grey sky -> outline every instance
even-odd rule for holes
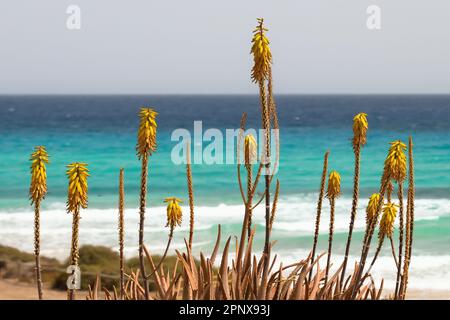
[[[258,17],[264,17],[268,26],[274,60],[275,91],[279,93],[450,93],[450,22],[448,18],[450,4],[449,0],[307,0],[271,0],[180,0],[176,1],[130,0],[10,0],[0,2],[0,93],[256,93],[256,86],[250,82],[251,57],[249,53],[251,34]],[[378,31],[369,31],[366,26],[366,8],[372,4],[381,6],[382,29]],[[81,7],[81,30],[69,31],[66,27],[66,9],[71,3]]]

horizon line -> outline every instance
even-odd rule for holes
[[[0,96],[257,96],[259,93],[0,93]],[[390,93],[385,93],[379,92],[381,93],[279,93],[274,95],[283,96],[441,96],[450,95],[450,92],[442,93],[410,93],[406,92]]]

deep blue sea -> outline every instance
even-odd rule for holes
[[[149,161],[148,213],[146,241],[153,251],[163,250],[166,234],[163,201],[164,197],[175,196],[187,201],[185,166],[172,163],[171,152],[178,141],[171,141],[171,135],[175,129],[183,128],[193,132],[194,121],[202,121],[203,133],[209,129],[237,129],[243,112],[248,112],[248,127],[259,128],[260,117],[258,97],[252,95],[174,96],[0,96],[0,243],[32,251],[32,209],[28,202],[29,172],[29,157],[35,145],[46,145],[51,161],[48,167],[48,195],[43,204],[42,225],[43,253],[63,259],[68,255],[70,227],[70,216],[65,213],[65,199],[67,190],[66,165],[75,161],[88,163],[91,174],[89,178],[89,209],[82,212],[81,241],[116,247],[117,193],[119,168],[124,167],[128,226],[127,247],[129,255],[135,255],[137,236],[137,212],[140,166],[135,150],[139,106],[153,106],[158,112],[158,148]],[[330,151],[329,168],[341,172],[343,195],[337,204],[335,257],[342,255],[349,219],[353,169],[353,154],[351,144],[353,116],[361,111],[367,113],[369,122],[368,141],[362,152],[360,209],[352,254],[357,255],[364,225],[364,212],[368,196],[378,190],[384,159],[391,141],[400,139],[407,143],[408,136],[413,136],[416,171],[416,201],[415,255],[412,265],[413,286],[447,288],[450,284],[450,150],[450,96],[360,96],[356,95],[320,96],[281,95],[276,97],[280,124],[280,165],[277,177],[280,182],[280,203],[274,230],[278,253],[286,259],[294,260],[306,255],[311,245],[316,202],[324,152]],[[225,234],[232,235],[239,233],[243,212],[234,164],[193,164],[193,169],[197,222],[196,249],[211,249],[218,222],[222,224]],[[392,270],[393,260],[387,247],[380,261],[379,272]],[[175,247],[180,247],[188,226],[186,222],[177,232]],[[324,249],[326,245],[327,213],[324,214],[320,247]],[[260,229],[263,223],[262,208],[258,208],[254,218]],[[442,282],[442,270],[446,270],[446,281]],[[259,246],[263,235],[261,231],[257,238]],[[329,208],[325,202],[324,212]]]

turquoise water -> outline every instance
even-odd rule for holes
[[[11,209],[25,206],[29,179],[28,158],[33,146],[45,144],[50,155],[48,203],[64,199],[66,190],[65,166],[72,161],[88,162],[92,173],[90,180],[90,207],[111,207],[116,195],[118,169],[124,166],[127,178],[126,187],[129,192],[136,195],[139,184],[140,164],[135,154],[137,119],[136,114],[138,107],[120,104],[110,113],[108,102],[116,99],[109,97],[72,98],[68,97],[38,98],[36,105],[30,97],[11,97],[0,100],[2,147],[0,178],[2,182],[0,197],[0,209]],[[279,176],[284,195],[313,192],[317,190],[324,152],[330,149],[330,168],[340,171],[345,195],[351,191],[353,164],[353,154],[350,146],[352,110],[346,112],[338,110],[326,99],[322,102],[326,109],[322,114],[295,111],[303,107],[310,111],[315,106],[304,106],[303,97],[281,97],[291,103],[299,102],[284,112],[282,102],[279,107],[281,125],[286,120],[287,124],[280,131],[281,148]],[[363,196],[373,192],[377,189],[384,158],[390,141],[400,139],[406,142],[409,135],[413,135],[416,159],[416,184],[418,197],[447,197],[450,193],[450,131],[447,120],[450,113],[446,105],[439,108],[444,114],[427,128],[421,122],[425,122],[422,104],[405,106],[412,120],[401,121],[403,110],[393,110],[386,107],[375,110],[363,105],[357,110],[368,111],[370,126],[367,146],[363,150],[361,184]],[[193,120],[203,120],[203,133],[209,128],[217,128],[224,133],[227,128],[236,129],[242,111],[232,104],[235,98],[191,97],[182,99],[178,97],[159,97],[167,104],[160,110],[157,152],[150,159],[150,202],[157,202],[162,198],[173,193],[181,197],[185,196],[185,185],[184,166],[172,164],[171,151],[178,141],[171,141],[171,132],[179,127],[193,131]],[[198,200],[205,204],[236,203],[240,200],[236,183],[235,166],[223,164],[207,165],[193,165]],[[186,120],[178,118],[183,111],[183,106],[173,105],[174,101],[188,100],[191,109],[202,108],[201,114],[188,116]],[[389,114],[401,120],[395,123],[383,122]],[[218,115],[215,108],[230,108],[229,114]],[[137,196],[128,198],[131,205],[137,204]],[[250,124],[257,128],[256,117],[250,117]],[[48,114],[53,110],[59,113],[59,118]],[[360,101],[355,98],[346,98],[353,104]],[[245,107],[248,98],[244,96],[240,99]],[[225,100],[220,106],[214,106],[218,99]],[[395,97],[389,97],[388,102],[397,103]],[[209,105],[212,109],[205,113],[203,109]],[[319,123],[318,116],[322,117],[324,124]],[[329,120],[337,115],[336,123]],[[378,100],[375,96],[367,100]],[[134,99],[143,101],[151,98]],[[218,122],[217,118],[223,119],[223,123]]]
[[[135,245],[140,164],[135,154],[136,131],[138,123],[137,114],[140,105],[154,105],[159,112],[158,150],[150,159],[148,204],[149,212],[147,240],[158,250],[163,247],[165,239],[163,198],[174,195],[187,201],[185,166],[172,163],[171,152],[177,142],[170,139],[174,129],[185,128],[192,132],[195,119],[203,121],[203,132],[210,128],[224,129],[237,129],[243,110],[249,113],[249,127],[258,128],[260,116],[257,96],[1,96],[0,101],[0,164],[0,242],[31,250],[32,216],[27,195],[29,184],[29,156],[35,145],[46,145],[51,161],[48,167],[48,195],[43,205],[43,252],[58,257],[65,257],[70,220],[64,209],[67,184],[64,166],[73,161],[87,162],[91,171],[89,182],[89,208],[83,215],[82,239],[86,242],[115,247],[117,190],[119,168],[125,168],[126,205],[130,227],[129,242],[130,255],[134,253]],[[306,253],[311,244],[316,201],[324,153],[330,149],[330,169],[338,170],[342,175],[343,197],[338,202],[335,252],[342,253],[347,230],[353,177],[353,154],[350,142],[352,135],[352,116],[359,112],[367,112],[369,122],[368,141],[362,152],[361,197],[355,239],[361,238],[364,225],[364,210],[368,195],[378,190],[383,163],[390,141],[400,139],[406,142],[409,135],[413,135],[416,171],[416,206],[415,251],[418,256],[417,268],[431,270],[439,257],[441,266],[450,266],[450,108],[450,96],[279,96],[277,102],[279,107],[281,151],[278,177],[281,185],[281,196],[274,234],[280,254],[292,259]],[[198,249],[210,249],[219,223],[223,225],[225,234],[239,234],[242,213],[235,164],[194,165],[193,169],[197,220]],[[182,246],[186,225],[176,235],[175,247]],[[325,214],[321,249],[325,248],[327,223]],[[255,222],[263,227],[262,212],[256,212]],[[385,251],[382,266],[389,266],[389,250]],[[356,244],[351,253],[357,255],[360,249]],[[261,243],[263,232],[257,236],[257,247]]]
[[[26,206],[29,181],[29,155],[34,145],[46,144],[52,162],[48,167],[48,179],[49,191],[47,204],[57,201],[64,201],[67,182],[65,167],[68,163],[75,161],[87,162],[91,171],[89,182],[90,188],[89,206],[105,208],[115,206],[118,171],[120,167],[124,167],[126,175],[126,188],[130,195],[128,199],[130,205],[137,205],[137,191],[139,186],[140,164],[135,154],[135,132],[123,134],[117,133],[39,133],[26,132],[3,135],[1,146],[3,151],[2,156],[0,209],[11,209]],[[349,140],[352,130],[289,128],[281,131],[280,138],[282,144],[280,158],[279,177],[284,195],[313,192],[317,190],[322,168],[323,154],[330,149],[330,169],[338,170],[341,174],[344,195],[351,193],[353,169],[353,155]],[[425,132],[414,135],[417,197],[448,197],[450,188],[450,163],[449,159],[450,145],[450,133],[440,133]],[[185,165],[174,165],[171,160],[171,151],[176,142],[170,141],[170,132],[161,131],[158,137],[159,144],[158,150],[150,159],[150,172],[149,191],[150,203],[159,203],[161,199],[172,194],[182,197],[186,197]],[[239,202],[235,165],[193,165],[197,198],[201,203],[210,204],[227,203],[234,204]],[[364,196],[377,190],[389,142],[395,139],[407,140],[409,134],[401,132],[388,132],[375,129],[370,129],[368,145],[362,150],[361,171],[361,189]]]

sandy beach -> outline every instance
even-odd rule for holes
[[[12,279],[2,279],[0,282],[0,300],[32,300],[37,299],[36,289],[34,285],[25,283]],[[419,289],[408,289],[407,299],[412,300],[450,300],[450,290],[441,290]],[[64,300],[68,297],[65,291],[54,290],[46,288],[44,292],[44,298],[50,300]],[[78,295],[78,300],[84,300],[87,294],[88,293],[82,291]]]
[[[419,289],[408,289],[407,295],[407,299],[410,300],[450,300],[450,290],[441,290]]]
[[[0,300],[33,300],[37,299],[37,294],[36,287],[31,284],[20,282],[14,279],[2,279],[0,282]],[[44,298],[50,300],[63,300],[67,299],[67,294],[65,291],[55,290],[47,288],[44,288]],[[84,300],[87,293],[82,290],[78,295],[78,300]]]

